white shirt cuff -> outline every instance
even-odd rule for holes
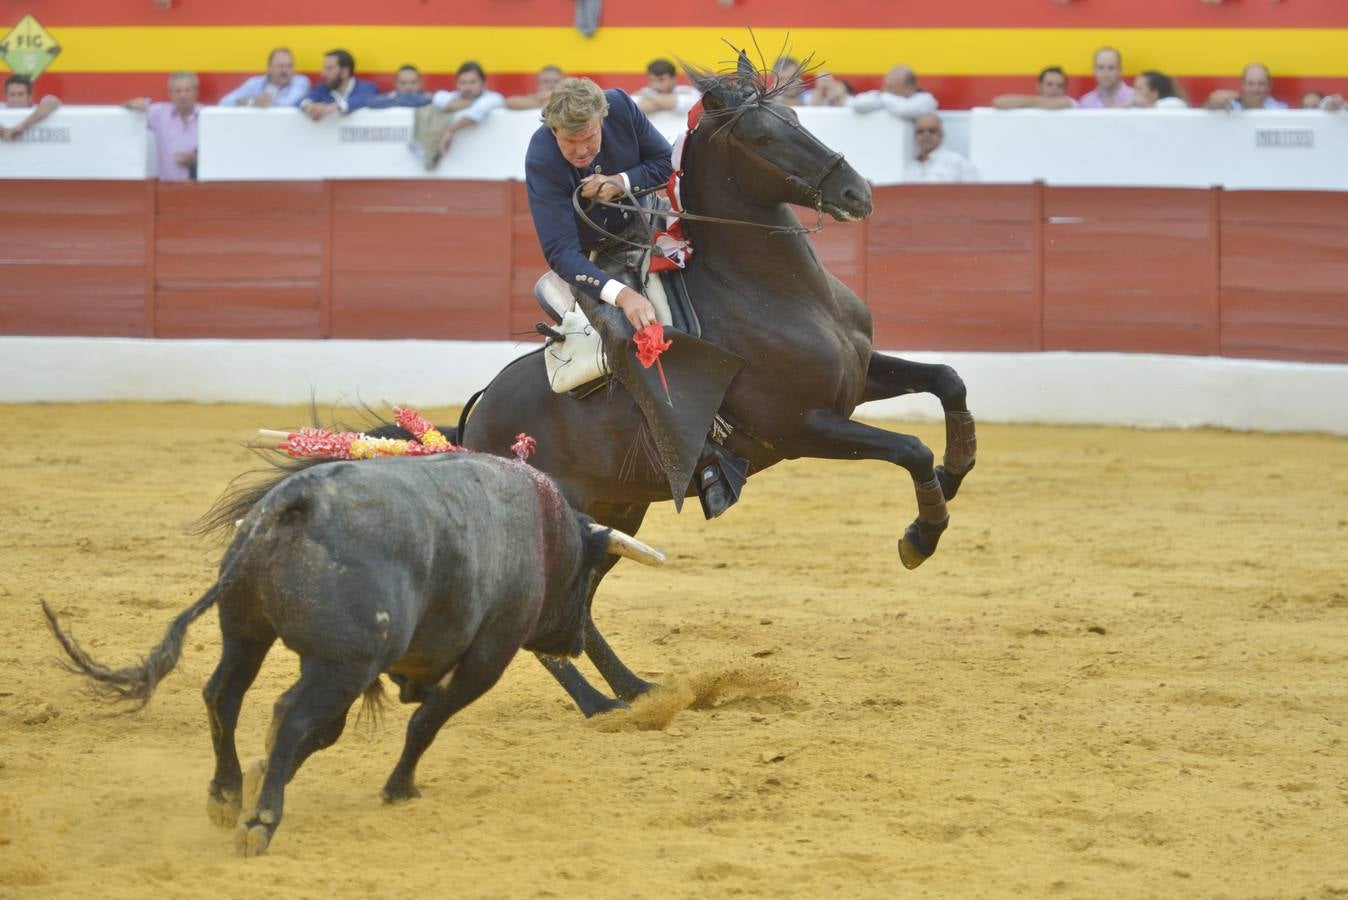
[[[631,191],[631,184],[630,179],[626,172],[620,172],[619,175],[623,183],[625,191]]]
[[[605,283],[600,292],[600,296],[603,301],[612,305],[616,305],[618,297],[625,285],[621,282],[615,279],[610,279]]]

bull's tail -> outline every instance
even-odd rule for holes
[[[110,702],[138,702],[137,708],[143,708],[150,700],[158,684],[176,665],[180,658],[183,640],[189,626],[216,602],[222,590],[222,583],[216,582],[198,601],[178,615],[170,624],[163,640],[137,665],[113,669],[93,659],[80,645],[69,631],[62,628],[56,614],[44,600],[41,605],[52,633],[61,645],[69,659],[61,661],[69,671],[86,676],[92,680],[92,688],[97,695]]]

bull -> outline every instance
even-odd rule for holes
[[[322,464],[279,480],[243,518],[221,561],[217,582],[172,621],[164,638],[139,665],[114,670],[89,657],[43,601],[47,621],[70,660],[67,667],[92,679],[98,692],[112,700],[148,702],[160,680],[176,666],[188,626],[214,605],[220,610],[221,659],[203,691],[217,765],[208,788],[208,815],[217,826],[235,829],[235,846],[244,857],[264,853],[282,819],[285,786],[309,755],[336,742],[358,697],[377,705],[382,697],[381,673],[399,686],[400,701],[420,703],[409,723],[402,754],[381,792],[388,803],[420,796],[413,780],[417,763],[447,719],[492,688],[519,649],[571,657],[583,651],[587,606],[608,553],[659,566],[663,554],[572,509],[552,481],[525,463],[482,454],[457,453],[422,459],[392,458]],[[277,638],[300,656],[300,677],[276,702],[255,800],[244,810],[244,782],[234,736],[243,697]]]

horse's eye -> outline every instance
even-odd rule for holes
[[[754,142],[757,146],[768,146],[772,141],[771,135],[766,133],[756,138]]]

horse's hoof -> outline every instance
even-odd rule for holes
[[[935,552],[941,534],[948,526],[948,517],[937,522],[929,522],[919,518],[908,526],[898,544],[898,550],[902,564],[909,570],[917,568]]]
[[[422,796],[420,790],[412,784],[402,786],[396,786],[387,785],[379,792],[384,803],[391,805],[406,802],[414,799],[418,799]]]
[[[260,823],[253,824],[245,823],[239,825],[235,833],[235,847],[237,853],[245,858],[252,858],[262,855],[269,845],[272,832],[268,826]]]
[[[213,781],[208,790],[207,814],[211,822],[218,827],[228,829],[235,827],[237,823],[241,808],[241,796],[240,791],[220,788]]]
[[[583,715],[588,719],[598,715],[606,714],[611,712],[630,709],[630,705],[622,699],[605,697],[597,702],[589,708],[582,708]]]
[[[948,501],[955,497],[963,480],[972,469],[972,463],[965,472],[957,475],[951,472],[944,466],[937,466],[934,472],[941,487],[944,498]]]

